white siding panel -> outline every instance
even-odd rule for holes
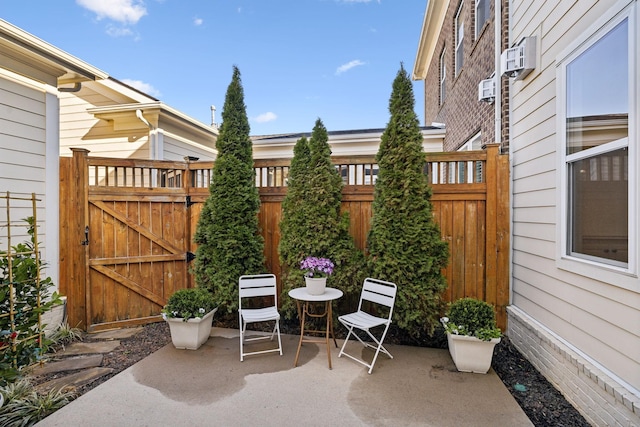
[[[512,232],[514,236],[544,240],[552,242],[555,242],[556,232],[555,225],[530,223],[526,224],[518,223],[514,225]]]
[[[176,160],[183,161],[185,156],[192,156],[197,157],[201,160],[213,160],[214,157],[211,151],[199,147],[193,144],[186,144],[172,139],[165,136],[164,145],[164,160]]]
[[[556,188],[556,174],[555,170],[551,170],[535,175],[524,176],[514,180],[512,183],[513,193],[515,194],[540,189]]]
[[[544,190],[513,194],[513,207],[527,207],[531,208],[538,207],[555,207],[555,199],[556,191],[553,187],[552,189],[544,189]]]
[[[546,326],[572,342],[575,346],[593,357],[614,360],[614,366],[625,367],[618,370],[617,375],[629,382],[640,380],[640,372],[637,368],[637,358],[640,354],[637,332],[616,327],[621,320],[628,320],[629,326],[640,319],[631,309],[626,312],[620,312],[620,317],[610,314],[612,306],[608,306],[606,299],[596,298],[569,285],[559,286],[552,280],[538,271],[516,265],[513,267],[524,281],[514,282],[514,289],[518,289],[517,296],[513,298],[515,304],[528,312]],[[602,339],[594,340],[594,335],[600,335]],[[587,306],[591,310],[585,310],[583,306]]]
[[[556,205],[559,195],[556,169],[558,165],[562,139],[555,135],[557,127],[556,108],[556,62],[593,24],[607,14],[607,10],[615,5],[624,5],[626,1],[565,0],[549,1],[515,2],[510,3],[511,23],[511,44],[526,36],[538,36],[538,62],[535,71],[522,81],[511,84],[511,138],[513,229],[512,262],[512,303],[572,346],[578,349],[615,375],[636,389],[640,388],[640,280],[630,277],[623,287],[605,283],[594,278],[576,274],[558,268],[556,237]],[[605,278],[609,271],[603,267],[601,276]],[[628,286],[634,282],[638,286]]]
[[[556,150],[556,143],[555,132],[551,130],[555,128],[555,117],[533,126],[524,131],[518,147],[514,147],[512,154],[513,160],[520,164],[530,160],[539,158],[549,154],[555,154]]]
[[[526,177],[547,173],[555,170],[557,159],[556,161],[555,153],[552,153],[539,157],[533,160],[520,163],[518,163],[518,169],[513,171],[513,179],[516,180]]]
[[[538,223],[555,224],[556,220],[555,217],[556,213],[554,207],[537,207],[535,208],[525,207],[523,208],[519,208],[514,210],[513,220],[515,223],[519,222],[534,223]]]
[[[544,240],[539,239],[535,238],[529,238],[514,236],[513,240],[520,244],[523,249],[522,252],[531,255],[547,259],[553,262],[555,255],[555,246],[554,241]]]

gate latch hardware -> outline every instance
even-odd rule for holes
[[[192,201],[191,196],[186,196],[186,198],[185,203],[187,208],[188,208],[194,204],[196,203]]]
[[[85,240],[81,242],[81,245],[86,246],[89,244],[89,240],[88,238],[89,232],[89,228],[87,225],[85,228],[84,234],[85,232]]]
[[[192,252],[188,251],[187,253],[186,251],[186,262],[188,263],[192,261],[196,258],[195,254]]]

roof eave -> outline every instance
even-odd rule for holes
[[[433,58],[438,40],[444,21],[449,4],[449,0],[444,0],[440,1],[429,1],[427,5],[417,51],[412,77],[415,80],[425,80],[429,65]]]

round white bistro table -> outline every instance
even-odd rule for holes
[[[337,348],[337,343],[333,332],[332,301],[342,297],[343,292],[338,289],[327,287],[324,293],[320,295],[312,295],[308,293],[305,287],[302,287],[289,290],[289,296],[296,300],[298,315],[300,319],[300,338],[294,363],[294,366],[297,366],[300,350],[303,342],[326,343],[329,370],[332,369],[331,361],[330,336],[332,337]],[[326,327],[325,331],[319,330],[305,330],[305,321],[307,317],[316,318],[326,317]],[[324,303],[324,311],[321,313],[314,313],[309,310],[309,305],[314,304]],[[305,337],[305,333],[325,333],[324,339]]]

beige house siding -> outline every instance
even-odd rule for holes
[[[101,156],[119,158],[130,158],[176,160],[183,160],[185,156],[194,156],[204,160],[213,160],[215,156],[214,146],[215,142],[214,133],[186,123],[189,119],[178,120],[163,118],[166,110],[159,101],[133,90],[111,78],[105,81],[83,83],[81,91],[61,94],[61,139],[60,156],[71,156],[71,148],[84,148],[89,150],[91,156]],[[144,112],[144,116],[154,128],[158,128],[158,154],[150,145],[150,128],[135,116],[136,104]],[[109,113],[103,114],[95,111],[101,108],[113,108]]]
[[[115,96],[109,97],[92,89],[100,83],[94,82],[90,83],[84,83],[81,90],[75,93],[64,93],[60,95],[61,102],[60,125],[60,156],[72,156],[71,148],[85,148],[90,150],[92,156],[109,156],[121,158],[144,156],[139,158],[148,158],[148,129],[140,122],[140,129],[136,132],[114,132],[112,124],[107,121],[98,119],[86,110],[90,108],[117,105],[118,101],[114,100]],[[128,102],[134,101],[127,98]]]
[[[511,2],[511,44],[526,36],[537,36],[537,68],[523,80],[511,82],[511,139],[513,231],[512,250],[512,307],[509,311],[509,336],[518,347],[538,368],[594,425],[640,425],[640,282],[636,272],[624,275],[601,267],[595,275],[586,264],[583,272],[564,268],[560,249],[561,227],[560,203],[566,195],[566,184],[562,181],[564,139],[557,132],[559,120],[565,119],[558,115],[558,84],[556,80],[558,60],[578,40],[585,39],[597,29],[595,23],[631,4],[637,5],[637,1],[562,1]],[[629,136],[630,145],[638,146],[637,134]],[[638,241],[637,233],[629,238]]]
[[[0,194],[5,197],[7,192],[11,192],[13,196],[28,197],[34,192],[39,200],[43,200],[45,193],[46,163],[46,93],[44,84],[34,84],[17,75],[0,70],[0,147]],[[33,215],[30,203],[22,202],[12,202],[11,220],[18,225],[23,218]],[[6,204],[3,200],[0,211],[0,242],[6,243]],[[13,244],[18,243],[27,238],[26,230],[21,227],[13,229]],[[39,216],[43,214],[44,204],[39,204]],[[43,215],[39,225],[44,225]],[[7,250],[2,245],[0,250]]]

